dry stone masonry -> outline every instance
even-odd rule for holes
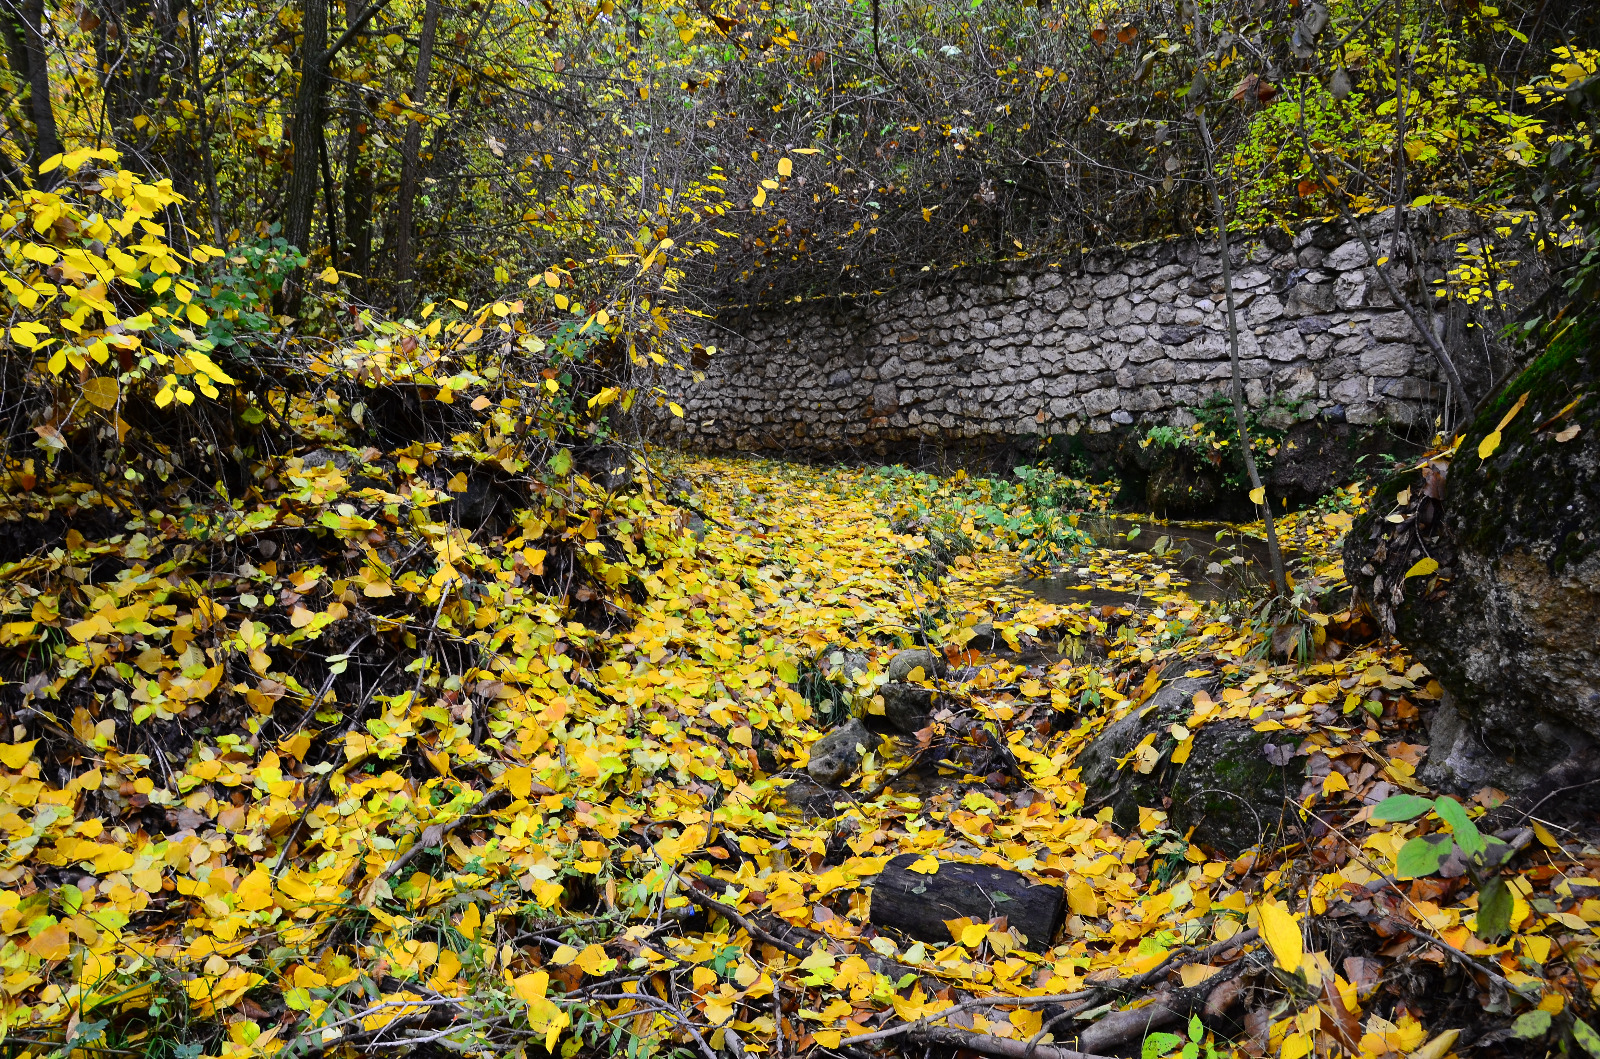
[[[1227,328],[1220,264],[1214,245],[1174,239],[1045,264],[1025,263],[982,279],[960,272],[876,299],[830,300],[722,313],[717,352],[681,397],[687,415],[667,426],[683,442],[701,448],[880,454],[931,438],[958,443],[1011,443],[1044,435],[1106,434],[1119,424],[1192,422],[1185,410],[1228,385]],[[1252,406],[1281,404],[1280,416],[1364,424],[1431,425],[1446,396],[1426,346],[1405,312],[1395,306],[1359,240],[1332,225],[1235,246],[1235,282],[1246,393]]]

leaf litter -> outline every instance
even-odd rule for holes
[[[1338,545],[1363,497],[1283,520],[1300,558],[1300,638],[1291,644],[1243,598],[1196,600],[1165,553],[1101,546],[1089,532],[1110,494],[1086,483],[1008,481],[677,457],[630,489],[607,489],[569,466],[542,481],[498,535],[460,528],[448,513],[466,478],[445,474],[437,445],[393,452],[336,450],[276,462],[241,500],[175,515],[150,510],[105,539],[67,538],[4,569],[1,634],[13,731],[1,749],[0,1012],[9,1046],[37,1053],[144,1051],[181,1034],[188,1055],[365,1054],[438,1045],[458,1054],[848,1055],[931,1047],[1051,1058],[1073,1044],[1126,1053],[1442,1058],[1461,1048],[1567,1036],[1596,1055],[1600,849],[1537,819],[1492,834],[1477,825],[1502,795],[1435,799],[1417,779],[1437,682],[1356,614],[1307,601],[1339,599]],[[1076,757],[1095,736],[1182,673],[1219,678],[1164,741],[1145,741],[1122,765],[1142,773],[1185,760],[1202,725],[1240,719],[1275,736],[1268,755],[1306,760],[1291,833],[1278,845],[1214,857],[1168,826],[1167,805],[1144,806],[1127,834],[1087,801]],[[947,921],[948,938],[917,941],[871,923],[873,882],[902,854],[927,878],[951,863],[987,864],[1060,888],[1068,913],[1058,938],[1026,938],[1004,915]],[[881,732],[889,658],[906,647],[931,647],[948,664],[909,673],[933,693],[926,727],[871,738],[842,789],[817,789],[804,772],[817,738],[853,713]],[[1020,586],[1043,569],[1131,596],[1115,604],[1045,602]]]

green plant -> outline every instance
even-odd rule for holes
[[[1460,861],[1479,889],[1476,932],[1481,939],[1494,940],[1509,933],[1513,896],[1498,871],[1512,854],[1511,846],[1495,837],[1482,835],[1460,802],[1448,797],[1429,799],[1414,794],[1390,796],[1373,807],[1370,818],[1376,822],[1405,822],[1430,813],[1449,828],[1449,832],[1439,832],[1410,839],[1399,850],[1396,860],[1396,876],[1403,878],[1419,878],[1439,873],[1452,856]]]

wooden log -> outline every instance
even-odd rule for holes
[[[1001,915],[1027,939],[1027,948],[1040,952],[1049,947],[1064,918],[1064,894],[1060,887],[1037,882],[1020,873],[984,865],[942,861],[937,872],[930,875],[911,871],[909,866],[920,858],[920,854],[903,854],[891,860],[877,878],[871,892],[870,921],[874,926],[892,928],[922,941],[947,945],[953,939],[945,921],[965,917],[985,922]]]

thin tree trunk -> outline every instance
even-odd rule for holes
[[[38,174],[38,166],[51,157],[64,152],[56,124],[50,90],[47,49],[43,34],[45,16],[43,0],[23,0],[21,7],[23,19],[23,45],[27,59],[27,77],[30,89],[30,103],[36,130],[36,153],[34,167],[39,187],[52,187],[59,179],[56,173]]]
[[[1470,419],[1474,406],[1453,359],[1434,330],[1430,312],[1426,314],[1401,292],[1393,277],[1392,272],[1369,236],[1366,225],[1351,215],[1344,197],[1343,188],[1332,182],[1312,144],[1304,119],[1305,89],[1301,82],[1297,103],[1300,116],[1297,124],[1302,146],[1318,180],[1322,183],[1348,229],[1360,240],[1369,263],[1377,273],[1392,301],[1406,313],[1413,326],[1422,336],[1451,391],[1450,396],[1464,420]],[[1396,202],[1395,209],[1404,209],[1403,203]]]
[[[188,33],[193,101],[201,118],[200,133],[201,138],[200,153],[206,185],[207,200],[210,213],[215,242],[218,247],[226,246],[226,238],[223,226],[218,182],[215,166],[212,142],[212,119],[205,100],[198,43],[199,33],[199,17],[193,17]]]
[[[1220,259],[1227,317],[1233,404],[1243,460],[1252,490],[1261,490],[1264,523],[1274,590],[1279,595],[1287,595],[1287,582],[1281,552],[1277,541],[1271,498],[1267,497],[1254,459],[1253,445],[1246,422],[1246,405],[1243,387],[1235,297],[1232,285],[1231,248],[1228,235],[1228,217],[1218,186],[1215,165],[1215,149],[1203,108],[1197,106],[1195,112],[1205,152],[1205,175],[1217,226]]]
[[[413,209],[420,166],[421,124],[412,120],[408,125],[403,144],[401,173],[396,215],[397,224],[395,258],[398,301],[402,311],[410,305],[413,298],[411,234],[413,223]],[[412,109],[420,109],[425,105],[435,37],[439,15],[439,0],[427,0],[411,98]]]
[[[339,235],[339,219],[334,196],[334,185],[325,130],[319,130],[318,149],[324,199],[325,227],[329,249],[330,264],[337,270],[341,259],[341,245]]]
[[[358,91],[352,90],[349,99],[350,116],[346,147],[344,202],[345,236],[349,246],[347,257],[349,271],[356,273],[363,296],[371,299],[368,277],[371,252],[371,220],[372,174],[361,149],[367,133],[366,110]]]

